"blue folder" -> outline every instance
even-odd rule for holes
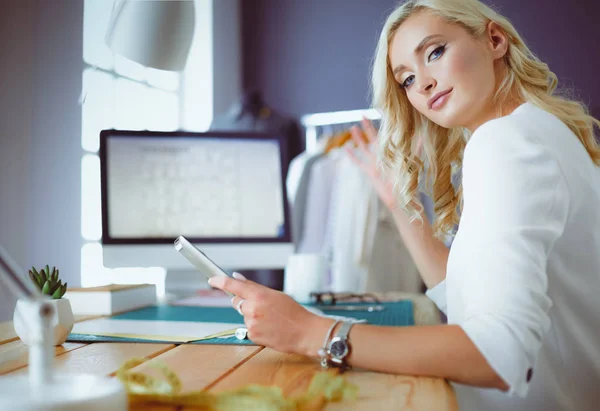
[[[236,323],[241,321],[239,313],[231,307],[209,307],[191,306],[157,305],[159,306],[147,307],[111,317],[111,319],[138,320],[218,322],[223,323]],[[367,320],[368,324],[387,326],[409,326],[414,325],[413,301],[404,300],[398,302],[378,303],[386,308],[381,311],[362,311],[330,310],[325,311],[326,315],[344,316]],[[128,338],[71,333],[66,340],[70,342],[128,342],[151,343],[166,343],[173,344],[173,342],[166,341]],[[212,344],[255,345],[251,340],[239,340],[233,336],[229,338],[215,338],[189,342],[193,344]],[[348,305],[374,305],[370,303],[338,303],[339,306]]]

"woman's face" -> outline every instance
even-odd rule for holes
[[[468,31],[458,24],[452,24],[443,19],[428,12],[418,12],[401,24],[394,35],[389,50],[389,58],[395,79],[406,94],[413,107],[436,124],[446,128],[465,127],[473,131],[486,121],[494,117],[495,110],[492,106],[492,98],[501,79],[503,66],[497,64],[507,51],[507,39],[496,23],[488,24],[486,35],[479,39],[474,38]]]

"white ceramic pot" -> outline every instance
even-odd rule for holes
[[[55,311],[51,323],[54,330],[54,334],[53,345],[57,346],[63,344],[66,340],[72,329],[74,324],[74,318],[69,299],[62,298],[47,301],[54,305]],[[19,337],[27,346],[31,345],[31,334],[27,324],[31,324],[34,320],[30,318],[32,311],[28,306],[32,303],[21,299],[17,301],[14,313],[13,320],[14,330]]]

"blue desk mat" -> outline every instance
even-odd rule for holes
[[[111,317],[111,319],[173,321],[185,321],[239,323],[242,327],[243,321],[238,312],[231,307],[210,307],[188,306],[160,305],[140,309]],[[381,303],[386,309],[382,311],[359,311],[329,310],[324,312],[328,315],[344,316],[367,320],[368,324],[388,326],[409,326],[414,325],[413,301],[407,300],[397,302]],[[128,342],[151,343],[166,343],[173,344],[173,342],[165,341],[79,334],[71,333],[67,339],[68,342]],[[233,336],[229,338],[215,338],[190,342],[186,344],[196,344],[255,345],[251,340],[239,340]],[[339,303],[339,305],[371,305],[374,303]],[[306,306],[313,306],[311,303]]]

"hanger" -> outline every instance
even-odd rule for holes
[[[333,150],[341,147],[345,145],[348,141],[352,140],[352,134],[349,127],[332,135],[328,140],[324,150],[325,154],[327,154]],[[362,131],[361,136],[364,142],[368,145],[368,141],[366,137]],[[355,147],[358,145],[352,141],[352,146]]]
[[[345,131],[338,132],[334,134],[329,137],[325,146],[324,152],[327,154],[333,150],[342,147],[345,143],[351,139],[351,134],[350,130],[343,130]]]

